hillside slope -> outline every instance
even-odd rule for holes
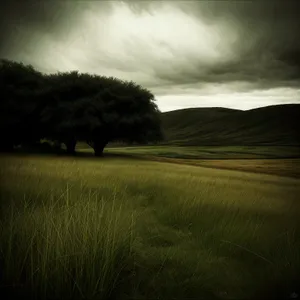
[[[162,113],[162,120],[163,128],[166,138],[166,144],[189,145],[300,145],[300,134],[298,129],[300,121],[300,104],[288,104],[286,105],[280,105],[264,107],[245,111],[222,108],[195,108],[179,110]]]

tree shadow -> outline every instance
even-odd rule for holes
[[[57,149],[45,147],[46,148],[40,147],[26,147],[22,148],[17,148],[12,151],[1,151],[0,153],[1,155],[20,156],[33,156],[40,155],[38,156],[61,157],[70,157],[83,158],[100,159],[123,158],[137,160],[142,159],[139,156],[130,154],[125,154],[113,153],[104,151],[103,156],[97,156],[91,151],[86,151],[78,150],[73,153],[69,153],[64,149]]]

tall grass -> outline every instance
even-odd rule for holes
[[[295,291],[300,267],[300,207],[297,197],[299,190],[299,180],[265,175],[206,169],[168,164],[111,158],[101,160],[40,157],[7,157],[0,158],[3,167],[1,171],[0,226],[1,279],[0,292],[8,294],[9,298],[26,296],[37,299],[222,299],[252,299],[256,297],[271,298],[273,294],[286,296]]]
[[[134,212],[125,212],[121,203],[117,202],[114,196],[110,199],[98,198],[97,195],[85,197],[71,196],[68,186],[65,193],[59,197],[49,194],[40,198],[41,202],[37,204],[34,199],[26,199],[16,207],[13,202],[7,209],[7,213],[1,222],[1,250],[4,275],[4,284],[1,288],[8,288],[11,284],[20,287],[20,293],[33,292],[37,299],[44,298],[72,298],[76,297],[93,299],[97,296],[103,299],[110,297],[121,280],[121,274],[125,271],[130,271],[132,267],[132,243],[134,235],[133,227],[135,219]]]

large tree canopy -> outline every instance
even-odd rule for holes
[[[24,120],[30,116],[31,123],[35,122],[37,129],[33,131],[36,137],[50,139],[59,143],[65,143],[69,153],[75,153],[76,141],[86,141],[94,150],[96,155],[102,155],[104,147],[111,141],[118,141],[144,143],[162,140],[162,133],[160,125],[160,114],[153,95],[150,91],[133,82],[125,81],[114,78],[80,73],[76,71],[46,75],[37,72],[30,66],[25,66],[21,64],[11,63],[19,75],[24,78],[19,82],[30,82],[25,87],[25,91],[17,81],[11,91],[6,89],[5,103],[12,103],[16,109],[11,113],[11,120],[19,117],[17,110],[21,97],[14,96],[15,91],[20,91],[27,109],[26,114],[22,117]],[[5,78],[7,66],[1,69],[2,74]],[[25,69],[23,76],[19,70]],[[4,83],[5,89],[10,84]],[[8,66],[11,62],[5,62]],[[9,121],[4,124],[9,125]]]
[[[37,125],[38,117],[34,114],[38,104],[39,95],[40,95],[45,87],[45,83],[43,75],[31,66],[5,60],[0,60],[0,130],[1,136],[0,149],[5,149],[9,150],[13,148],[13,146],[32,141],[39,140],[40,136]]]

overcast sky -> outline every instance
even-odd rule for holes
[[[116,1],[12,1],[1,4],[0,21],[0,57],[31,64],[39,70],[45,72],[51,72],[75,70],[132,80],[150,89],[154,94],[161,112],[190,107],[224,107],[246,109],[275,104],[300,103],[300,1],[267,1],[263,0],[249,1]]]

